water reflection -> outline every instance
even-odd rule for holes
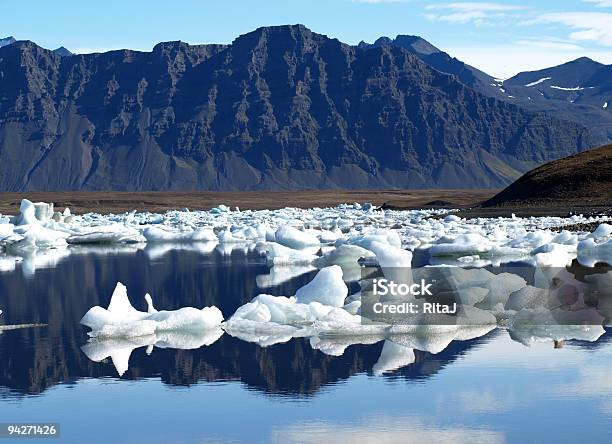
[[[170,310],[185,306],[201,307],[216,305],[227,318],[239,307],[261,292],[279,295],[290,295],[311,280],[315,272],[314,267],[270,267],[249,245],[196,244],[111,247],[81,247],[51,251],[49,256],[23,257],[14,270],[0,272],[0,307],[4,312],[0,319],[4,325],[43,323],[47,327],[5,331],[0,337],[0,354],[11,359],[0,359],[0,384],[11,391],[1,392],[0,397],[40,393],[57,384],[73,382],[81,378],[95,378],[120,375],[128,379],[158,377],[165,383],[173,385],[192,385],[201,381],[240,380],[251,388],[272,394],[289,394],[293,396],[310,396],[326,386],[362,373],[381,375],[391,379],[419,380],[431,377],[472,349],[506,333],[490,326],[423,336],[406,334],[347,337],[270,338],[265,347],[225,334],[219,329],[202,336],[170,333],[127,340],[88,340],[85,329],[79,325],[79,319],[94,305],[107,306],[117,280],[125,283],[135,308],[146,310],[144,294],[154,294],[158,305]],[[601,286],[608,285],[605,273],[579,277]],[[576,342],[579,347],[593,347],[590,343]],[[598,341],[607,342],[611,334],[607,333]]]

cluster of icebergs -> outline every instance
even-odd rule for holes
[[[309,209],[287,208],[276,210],[242,211],[221,205],[209,211],[171,211],[161,214],[145,212],[103,215],[99,214],[72,215],[68,209],[61,213],[54,211],[53,204],[38,203],[22,200],[19,215],[10,217],[0,215],[0,271],[12,271],[19,262],[26,273],[33,273],[39,267],[52,266],[69,254],[80,251],[75,246],[101,245],[133,250],[144,249],[152,254],[163,254],[165,244],[174,249],[178,245],[207,252],[217,249],[225,254],[237,248],[263,252],[271,264],[279,266],[313,266],[317,268],[337,263],[354,264],[353,258],[371,257],[379,250],[378,261],[406,264],[410,259],[409,252],[416,249],[428,251],[431,265],[481,266],[519,260],[539,266],[565,266],[576,258],[582,265],[591,266],[598,262],[612,262],[612,225],[604,224],[611,219],[605,216],[589,217],[578,215],[569,217],[493,218],[463,219],[446,210],[412,210],[408,211],[380,210],[370,204],[341,205],[334,208],[315,208]],[[562,229],[567,225],[593,222],[602,224],[594,233],[571,233]]]
[[[368,203],[325,208],[242,211],[221,205],[209,211],[170,211],[163,214],[130,212],[118,215],[71,215],[69,210],[54,213],[52,205],[23,201],[19,216],[0,218],[0,273],[20,261],[33,269],[46,252],[54,251],[53,257],[79,253],[91,243],[118,250],[143,248],[154,256],[178,248],[227,253],[237,248],[261,253],[270,266],[270,274],[257,277],[260,288],[269,288],[308,272],[319,270],[312,281],[292,295],[260,295],[238,309],[225,321],[217,307],[185,308],[175,311],[157,311],[148,297],[149,309],[142,313],[131,306],[124,287],[119,285],[108,308],[93,307],[81,321],[92,329],[86,351],[95,361],[113,355],[113,349],[122,350],[115,356],[124,372],[132,349],[139,346],[188,348],[212,343],[224,333],[267,347],[297,337],[308,337],[313,348],[338,356],[349,344],[386,341],[378,370],[412,359],[412,348],[437,353],[453,341],[480,337],[500,325],[508,328],[513,338],[527,344],[540,340],[597,339],[611,318],[610,273],[589,276],[589,285],[604,289],[604,296],[593,302],[585,283],[576,281],[570,273],[562,273],[575,259],[588,268],[599,262],[612,263],[612,227],[609,216],[596,216],[464,219],[446,210],[381,210]],[[385,274],[401,273],[404,280],[418,279],[425,268],[413,268],[415,251],[427,255],[427,263],[444,271],[462,305],[466,318],[455,324],[441,325],[412,324],[407,326],[363,321],[361,292],[350,294],[346,283],[360,281],[362,264],[383,268]],[[480,267],[518,261],[537,270],[533,286],[517,275],[495,274]],[[563,231],[563,226],[594,222],[600,225],[593,233]],[[568,282],[577,294],[569,301],[558,280]]]
[[[437,324],[420,323],[392,324],[368,320],[362,314],[362,293],[358,292],[350,295],[340,266],[333,265],[321,269],[311,281],[290,297],[260,294],[251,301],[241,306],[226,321],[217,307],[184,308],[174,311],[156,311],[150,296],[146,294],[148,309],[145,313],[134,309],[128,299],[125,286],[118,284],[107,309],[95,306],[85,314],[81,323],[91,328],[90,340],[82,349],[92,360],[99,361],[111,357],[120,375],[127,370],[129,357],[133,349],[146,346],[149,354],[155,347],[190,349],[212,344],[225,333],[243,340],[265,347],[299,338],[307,338],[312,348],[333,356],[342,355],[347,347],[353,344],[371,344],[384,341],[381,356],[374,369],[374,373],[382,373],[413,363],[415,349],[435,353],[442,352],[452,341],[471,339],[482,336],[498,327],[506,328],[513,339],[527,345],[537,342],[572,340],[595,341],[605,332],[603,325],[612,325],[612,272],[588,276],[585,282],[579,282],[566,269],[537,268],[534,285],[530,285],[520,276],[509,273],[496,274],[484,269],[467,269],[456,267],[439,267],[408,270],[410,280],[434,270],[445,278],[436,280],[433,291],[443,297],[445,288],[451,287],[461,306],[463,312],[452,322]]]

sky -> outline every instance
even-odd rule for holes
[[[399,34],[419,35],[453,56],[499,78],[507,78],[521,71],[536,70],[566,62],[582,56],[587,56],[606,64],[612,64],[612,0],[509,0],[491,1],[361,0],[223,0],[219,1],[205,0],[106,0],[102,2],[63,0],[55,2],[38,0],[0,0],[0,38],[11,35],[20,40],[32,40],[44,47],[52,49],[63,46],[76,53],[98,52],[124,48],[148,51],[159,41],[182,40],[192,44],[207,43],[230,43],[238,36],[262,26],[302,23],[312,30],[354,45],[362,40],[370,42],[381,36],[394,37]]]

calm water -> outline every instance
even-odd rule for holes
[[[110,358],[95,363],[80,349],[87,341],[86,329],[78,323],[83,314],[94,305],[106,306],[117,281],[125,283],[135,308],[145,309],[144,293],[151,293],[159,309],[174,309],[185,306],[217,305],[226,317],[258,293],[292,294],[315,275],[311,271],[282,285],[261,289],[257,285],[270,270],[260,257],[239,251],[193,251],[167,248],[138,250],[128,249],[82,249],[62,258],[32,257],[11,270],[0,271],[0,324],[48,324],[0,333],[0,422],[60,422],[63,442],[79,443],[304,442],[452,442],[612,442],[612,332],[608,331],[596,343],[572,342],[557,350],[549,342],[528,347],[511,340],[506,330],[496,330],[479,339],[453,342],[439,354],[415,351],[416,363],[378,377],[373,370],[384,344],[350,345],[342,356],[329,356],[312,349],[306,338],[264,348],[224,335],[211,345],[191,350],[139,347],[131,353],[128,370],[120,378]]]

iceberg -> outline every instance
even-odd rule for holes
[[[577,260],[582,266],[593,267],[598,263],[603,263],[612,264],[612,239],[599,243],[597,243],[592,237],[579,242],[577,250]]]
[[[189,231],[182,231],[182,232],[170,230],[152,226],[145,229],[143,235],[148,243],[160,242],[170,242],[174,243],[185,242],[217,242],[218,240],[212,229],[206,228],[199,228]]]
[[[289,225],[283,225],[276,230],[275,237],[276,242],[286,247],[297,250],[320,245],[319,239],[315,236],[309,233],[301,231]]]
[[[151,335],[164,331],[200,331],[220,326],[223,321],[223,316],[217,307],[206,307],[200,310],[192,307],[187,307],[172,311],[158,311],[154,309],[150,296],[145,296],[150,309],[146,312],[137,311],[132,305],[129,300],[126,287],[121,283],[117,283],[107,310],[98,306],[92,307],[83,317],[79,323],[92,329],[88,336],[101,338],[112,337],[134,337]]]
[[[295,296],[298,302],[306,304],[313,302],[317,302],[332,307],[340,307],[344,306],[344,302],[348,294],[348,289],[342,278],[343,274],[341,267],[337,265],[332,265],[319,271],[312,281],[298,290]]]
[[[285,246],[275,242],[258,242],[256,245],[257,250],[264,253],[270,262],[276,265],[286,265],[309,264],[318,258],[311,250],[296,250]]]

